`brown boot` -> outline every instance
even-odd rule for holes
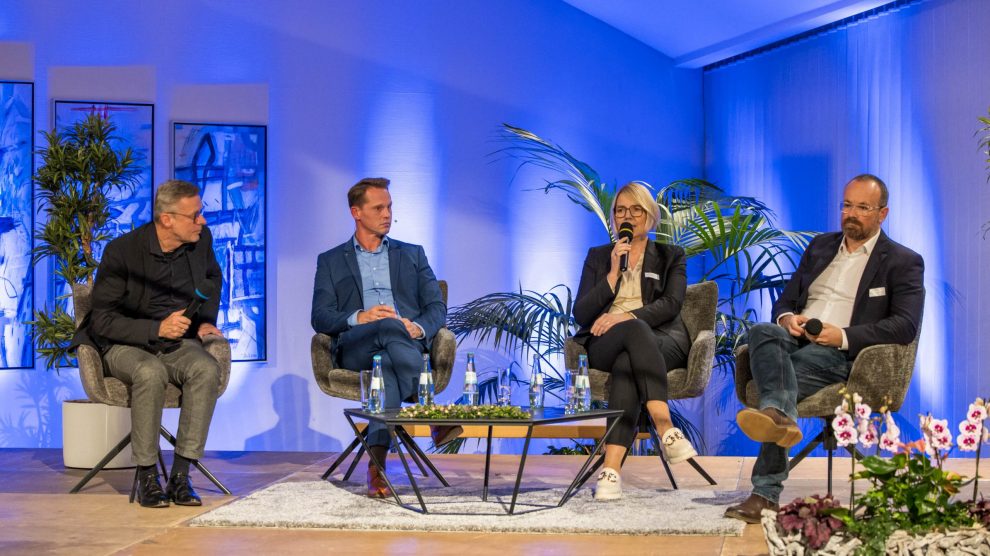
[[[392,496],[392,492],[389,488],[384,476],[384,470],[373,464],[369,463],[367,476],[368,486],[368,496],[371,498],[386,498]]]
[[[727,508],[724,514],[725,517],[738,519],[751,524],[756,524],[761,522],[763,510],[779,511],[779,505],[755,494],[751,494],[745,501],[737,505]]]
[[[736,418],[738,426],[752,441],[774,443],[782,447],[789,448],[799,443],[802,438],[802,434],[796,423],[785,414],[774,408],[768,408],[760,410],[745,408],[738,413]]]

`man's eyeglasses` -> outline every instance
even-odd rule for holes
[[[847,202],[844,202],[839,205],[841,212],[849,214],[853,214],[861,216],[865,216],[876,210],[880,210],[885,207],[876,207],[860,204],[855,205]]]
[[[627,214],[632,217],[637,218],[645,214],[645,209],[641,206],[635,205],[630,207],[619,206],[614,208],[614,213],[616,217],[622,218],[627,216]]]
[[[203,216],[202,211],[198,211],[191,215],[175,212],[167,212],[167,214],[182,216],[188,218],[194,222],[198,220]]]

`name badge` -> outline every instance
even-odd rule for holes
[[[886,291],[885,287],[880,287],[876,288],[871,288],[868,293],[869,297],[881,297],[886,295]]]
[[[647,278],[657,280],[661,279],[657,273],[649,272],[645,272],[644,275]]]

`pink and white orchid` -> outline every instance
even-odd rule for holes
[[[975,423],[967,419],[959,423],[959,433],[970,435],[978,435],[982,426],[978,423]]]
[[[867,421],[862,421],[868,424],[865,431],[859,431],[859,443],[865,448],[869,448],[878,443],[878,432],[875,426],[871,423]]]
[[[844,447],[856,444],[858,437],[857,429],[849,425],[848,427],[839,428],[835,428],[834,434],[837,440],[838,445]]]
[[[880,438],[879,443],[879,448],[887,452],[893,453],[898,451],[899,445],[899,440],[896,436],[892,436],[885,432]]]
[[[956,442],[959,450],[973,452],[971,451],[976,451],[980,443],[980,439],[978,434],[968,434],[964,433],[957,436]]]
[[[850,414],[843,412],[841,413],[837,413],[835,418],[832,423],[832,426],[834,430],[849,428],[854,428],[855,424],[853,419]]]
[[[978,424],[987,418],[987,411],[985,405],[977,403],[969,404],[969,409],[967,413],[967,420],[974,424]],[[977,402],[983,402],[979,398]]]
[[[872,414],[872,410],[869,405],[858,403],[855,406],[855,413],[859,419],[869,419],[870,415]]]

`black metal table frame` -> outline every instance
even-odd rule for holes
[[[488,427],[482,502],[488,499],[493,430],[494,426],[527,426],[527,432],[514,485],[512,498],[507,514],[514,513],[534,426],[541,425],[621,416],[622,410],[596,410],[568,415],[562,414],[544,418],[541,409],[530,419],[451,420],[398,418],[398,409],[376,414],[354,408],[344,410],[345,417],[355,434],[355,438],[350,445],[325,472],[322,478],[327,479],[346,457],[360,444],[361,448],[348,470],[344,480],[352,473],[362,452],[367,452],[373,463],[381,469],[383,465],[369,449],[366,439],[367,429],[360,431],[354,421],[355,417],[369,421],[378,421],[384,423],[418,501],[420,509],[402,502],[386,473],[381,473],[397,504],[403,508],[423,513],[428,513],[424,499],[402,449],[403,444],[408,451],[410,458],[416,463],[424,477],[428,477],[424,464],[445,487],[450,486],[422,450],[404,428],[405,425],[479,425]],[[587,480],[590,474],[587,470],[619,420],[615,419],[596,444],[557,505],[562,506]],[[553,408],[555,414],[559,409]]]

